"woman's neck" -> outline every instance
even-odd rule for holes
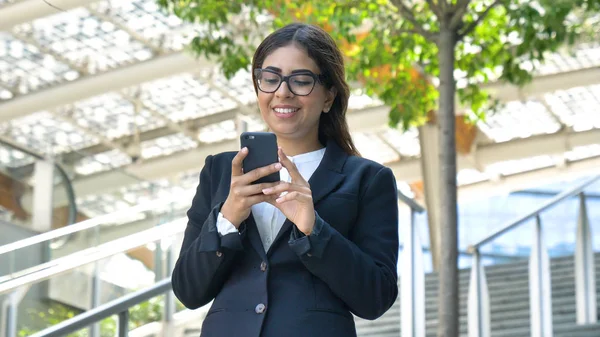
[[[300,154],[307,153],[318,150],[323,148],[323,145],[316,138],[312,141],[303,141],[299,140],[289,139],[278,137],[278,145],[283,149],[284,153],[288,156],[295,156]]]

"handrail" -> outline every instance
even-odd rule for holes
[[[184,232],[186,224],[185,218],[181,218],[171,222],[114,240],[89,249],[83,257],[80,251],[50,262],[53,264],[46,268],[37,270],[9,280],[0,284],[0,295],[4,294],[21,287],[39,282],[88,264],[136,248],[145,244],[176,235]]]
[[[116,314],[119,314],[126,311],[131,307],[167,292],[172,289],[171,278],[169,277],[147,288],[135,292],[109,302],[87,311],[74,317],[49,327],[30,336],[31,337],[53,337],[64,336],[77,331],[101,320]],[[120,335],[126,336],[127,332],[120,332]],[[126,325],[118,324],[121,326]]]
[[[425,212],[425,208],[416,202],[414,199],[407,196],[399,189],[397,189],[398,199],[403,202],[413,210],[419,213]]]
[[[76,233],[99,226],[115,217],[131,215],[133,213],[139,213],[154,209],[158,206],[163,206],[165,202],[162,200],[154,200],[148,202],[139,204],[128,208],[82,221],[76,224],[56,229],[24,239],[0,246],[0,255],[5,254],[20,249],[44,242],[56,239],[67,235]]]
[[[4,245],[0,247],[0,255],[2,255],[16,250],[25,248],[33,245],[52,240],[68,235],[76,233],[102,225],[104,221],[108,221],[113,218],[134,213],[139,213],[154,209],[158,206],[164,205],[164,200],[155,200],[140,204],[131,207],[89,219],[80,222],[69,226],[63,227],[40,234]],[[413,199],[405,195],[398,188],[398,199],[415,211],[420,213],[425,211],[424,207],[419,204]]]
[[[492,253],[481,253],[480,251],[479,256],[488,258],[505,259],[516,260],[520,260],[528,257],[529,256],[519,255],[511,255]],[[474,253],[469,251],[459,250],[458,249],[458,254],[459,256],[468,257],[473,257]],[[422,252],[427,253],[431,253],[431,248],[429,247],[424,246],[422,247],[421,248]],[[398,249],[404,249],[404,244],[400,244]]]
[[[473,253],[481,246],[492,241],[498,237],[522,224],[526,221],[562,201],[568,198],[576,195],[582,192],[584,188],[594,183],[600,179],[600,174],[571,189],[563,192],[557,195],[545,203],[540,207],[522,216],[520,216],[515,219],[510,221],[499,229],[478,242],[469,246],[467,250],[468,252]]]

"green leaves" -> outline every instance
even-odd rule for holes
[[[316,0],[295,1],[289,0],[242,1],[198,0],[157,0],[161,6],[184,20],[203,24],[207,29],[192,41],[190,48],[194,53],[218,63],[226,76],[231,77],[241,69],[249,69],[252,54],[259,41],[273,30],[294,21],[300,21],[319,25],[331,34],[345,54],[348,79],[363,87],[366,93],[377,97],[390,107],[390,125],[406,128],[424,123],[429,112],[437,108],[438,88],[434,84],[439,73],[436,39],[443,22],[447,30],[451,16],[439,18],[431,9],[427,1],[385,0],[342,0],[335,2]],[[451,14],[469,4],[460,24],[455,28],[457,34],[473,23],[478,23],[456,46],[455,72],[458,100],[468,110],[464,111],[473,120],[481,119],[498,104],[480,88],[488,81],[503,81],[522,86],[531,81],[535,66],[544,60],[547,54],[555,51],[564,45],[573,45],[583,31],[593,31],[587,20],[598,19],[588,13],[600,13],[600,0],[540,0],[535,2],[523,0],[499,0],[493,8],[487,9],[495,0],[452,1],[447,6]]]

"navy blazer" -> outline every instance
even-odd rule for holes
[[[196,309],[214,300],[203,323],[201,336],[214,337],[262,336],[267,337],[339,337],[357,336],[352,314],[367,319],[378,318],[391,307],[397,298],[398,214],[396,181],[390,169],[367,159],[347,155],[334,141],[329,141],[322,161],[310,179],[316,215],[315,227],[309,236],[304,235],[287,219],[267,253],[265,252],[252,215],[240,225],[240,232],[219,236],[216,225],[217,216],[230,188],[231,162],[235,153],[229,152],[207,157],[201,173],[199,186],[187,215],[189,219],[180,255],[173,271],[172,279],[174,294],[187,308]]]

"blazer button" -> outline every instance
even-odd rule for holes
[[[217,250],[216,255],[217,257],[221,257],[222,256],[222,252],[218,251]]]
[[[266,262],[262,262],[260,265],[260,270],[264,272],[267,270],[267,266]]]
[[[266,308],[267,307],[263,304],[262,303],[258,304],[255,308],[255,312],[258,314],[263,314],[265,312]]]

